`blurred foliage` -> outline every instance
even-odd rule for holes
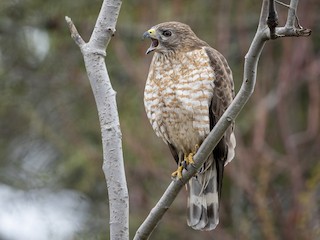
[[[0,3],[0,181],[20,189],[28,189],[44,187],[51,189],[73,189],[84,193],[91,201],[91,213],[86,227],[76,239],[105,239],[108,231],[108,206],[106,185],[102,169],[102,151],[98,118],[90,86],[87,79],[81,54],[71,38],[64,20],[65,15],[70,15],[85,41],[90,37],[102,1],[73,1],[5,0]],[[196,232],[186,226],[186,192],[181,193],[153,234],[152,239],[319,239],[320,233],[320,136],[319,132],[320,102],[320,48],[319,19],[320,4],[317,0],[300,1],[298,16],[302,25],[313,30],[311,38],[290,38],[271,41],[266,44],[259,64],[256,91],[237,120],[237,150],[235,160],[227,166],[221,206],[221,219],[218,228],[212,232]],[[150,43],[141,41],[142,33],[159,22],[176,20],[188,23],[198,35],[225,55],[233,71],[237,90],[241,84],[243,60],[256,29],[262,1],[184,0],[165,1],[145,0],[123,1],[118,22],[116,35],[109,45],[106,61],[110,77],[116,91],[123,137],[123,145],[130,200],[130,235],[133,236],[135,231],[166,188],[175,164],[166,146],[154,134],[144,112],[143,101],[143,89],[151,57],[143,55]],[[278,5],[281,26],[285,23],[286,9]]]

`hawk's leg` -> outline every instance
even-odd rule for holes
[[[187,155],[184,155],[184,161],[182,163],[183,168],[187,169],[187,166],[190,164],[194,164],[193,156],[195,155],[199,148],[199,146],[197,143],[196,146],[195,146],[193,151]]]
[[[181,179],[182,177],[182,172],[184,167],[183,166],[183,162],[185,161],[182,161],[183,157],[183,154],[182,151],[179,155],[178,166],[177,170],[172,173],[171,175],[173,178],[178,177],[178,179]]]
[[[178,177],[178,179],[181,179],[182,177],[182,173],[183,169],[187,169],[185,168],[190,164],[194,164],[193,156],[194,156],[199,148],[199,146],[200,145],[196,144],[194,150],[195,151],[193,151],[187,155],[184,155],[184,159],[182,162],[181,159],[182,159],[180,155],[179,157],[179,161],[177,170],[172,173],[171,176],[174,177]]]
[[[193,157],[196,153],[199,148],[199,146],[200,145],[196,144],[194,150],[193,152],[192,150],[192,152],[187,155],[189,156],[185,156],[183,166],[184,164],[185,169],[187,166],[187,165],[192,164],[194,164],[194,160]]]

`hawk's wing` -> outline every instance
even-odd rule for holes
[[[219,199],[221,196],[222,183],[224,167],[227,162],[232,160],[234,155],[235,139],[233,132],[233,126],[230,126],[209,157],[202,167],[203,171],[198,174],[196,179],[191,179],[188,185],[189,189],[188,212],[187,224],[195,229],[204,230],[211,230],[215,228],[219,222]],[[212,98],[208,99],[210,103],[209,112],[210,130],[214,127],[220,118],[233,100],[234,94],[232,75],[231,71],[224,57],[216,50],[208,46],[204,48],[209,59],[208,60],[214,74],[214,84]]]
[[[205,49],[210,61],[210,64],[215,74],[213,94],[211,101],[211,105],[209,109],[210,125],[210,131],[213,128],[228,107],[231,103],[234,97],[234,86],[231,69],[228,65],[226,60],[221,53],[210,47],[206,47]],[[221,197],[221,193],[223,174],[225,164],[232,160],[234,156],[235,138],[233,132],[233,125],[228,128],[226,132],[220,141],[215,148],[213,152],[214,159],[216,163],[217,171],[217,178],[219,198]]]

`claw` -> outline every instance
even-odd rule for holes
[[[200,145],[196,144],[193,152],[189,153],[187,157],[187,155],[184,156],[184,161],[182,161],[180,162],[178,167],[176,171],[175,171],[171,174],[172,178],[178,177],[176,178],[180,179],[182,178],[182,173],[183,169],[187,169],[187,167],[189,164],[193,164],[195,163],[193,157],[199,148],[199,146]]]
[[[199,148],[199,146],[200,145],[196,144],[193,152],[189,153],[190,154],[186,157],[185,158],[186,165],[193,164],[195,163],[193,159],[193,157],[196,153]]]
[[[192,164],[194,164],[194,160],[193,159],[194,153],[190,153],[185,159],[187,165]]]
[[[182,174],[183,166],[178,166],[177,170],[172,173],[171,175],[173,178],[178,177],[178,179],[181,179],[182,178]]]
[[[197,152],[200,147],[197,143],[195,146],[194,154]]]

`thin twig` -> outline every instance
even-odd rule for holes
[[[275,2],[279,4],[288,8],[290,8],[290,5],[289,5],[277,0],[274,0]]]
[[[78,32],[77,29],[72,21],[72,19],[70,17],[66,16],[65,15],[65,19],[68,25],[71,35],[72,38],[79,47],[81,48],[85,43],[84,41]]]

